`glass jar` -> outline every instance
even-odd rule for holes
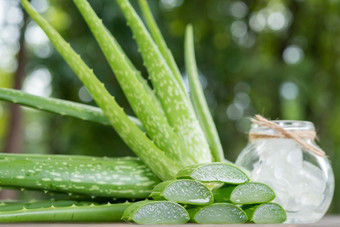
[[[332,169],[326,156],[318,155],[314,153],[302,146],[294,139],[286,138],[279,132],[269,127],[253,123],[249,132],[250,140],[248,144],[238,157],[235,164],[241,167],[249,176],[251,180],[265,183],[272,187],[276,194],[275,202],[279,203],[287,211],[287,219],[286,223],[312,223],[321,219],[327,211],[332,199],[334,191],[334,177]],[[275,123],[285,130],[299,136],[305,143],[317,147],[316,143],[314,142],[315,130],[313,123],[306,121],[270,121]]]

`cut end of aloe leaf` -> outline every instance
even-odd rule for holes
[[[240,204],[250,204],[263,203],[271,201],[275,198],[275,194],[273,190],[268,186],[265,184],[257,182],[249,182],[238,186],[231,192],[230,199],[233,203]]]
[[[134,222],[138,224],[183,224],[190,220],[189,215],[187,211],[180,205],[176,203],[168,201],[143,201],[130,205],[125,211],[122,217],[123,220],[130,222]]]
[[[248,177],[244,172],[234,165],[232,164],[221,162],[215,162],[211,163],[201,164],[190,166],[178,172],[177,178],[187,178],[197,180],[203,182],[216,182],[234,184],[241,184],[250,181]]]
[[[175,180],[173,181],[166,181],[156,185],[152,192],[150,196],[157,200],[166,200],[175,202],[179,203],[195,205],[205,205],[213,203],[213,196],[211,192],[207,186],[200,182],[193,180]]]
[[[285,211],[279,204],[273,203],[264,203],[266,204],[261,204],[254,207],[250,207],[244,210],[248,213],[248,215],[251,219],[251,221],[257,224],[265,224],[282,223],[286,221],[287,216]]]
[[[235,205],[226,203],[216,203],[214,204],[202,207],[190,209],[188,209],[191,219],[191,221],[201,224],[239,224],[244,223],[248,220],[247,216],[244,211]]]

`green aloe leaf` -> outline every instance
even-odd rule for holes
[[[159,102],[152,92],[152,97],[138,77],[140,77],[139,72],[134,67],[117,42],[104,26],[93,10],[88,2],[84,0],[73,0],[86,21],[100,46],[117,78],[127,98],[134,111],[143,124],[148,134],[159,148],[163,150],[167,155],[177,161],[181,156],[181,154],[185,154],[186,150],[183,143],[175,133],[173,129],[169,124],[162,109],[160,111]],[[173,166],[173,170],[177,167]],[[179,160],[178,165],[181,164]]]
[[[249,221],[254,223],[257,224],[267,224],[282,223],[286,221],[287,217],[285,210],[278,204],[274,203],[265,203],[263,204],[242,206],[249,219]]]
[[[187,178],[197,180],[203,182],[217,182],[221,183],[240,184],[247,182],[249,179],[245,173],[236,166],[232,164],[221,162],[215,162],[213,163],[198,164],[191,166],[189,166],[183,169],[178,172],[176,177],[179,179],[183,178]]]
[[[70,193],[74,193],[82,195],[132,199],[141,199],[147,197],[155,186],[161,181],[142,162],[136,158],[106,158],[86,156],[60,155],[44,155],[12,154],[0,153],[0,187],[10,187],[20,189],[28,189],[43,190]]]
[[[213,192],[215,199],[215,201],[222,202],[226,201],[230,201],[236,204],[252,204],[263,203],[271,201],[275,198],[275,193],[270,187],[265,184],[257,182],[249,182],[239,185],[234,185],[226,184],[219,188],[214,188]]]
[[[116,203],[118,204],[113,204],[97,205],[93,204],[87,205],[82,205],[78,206],[74,204],[60,207],[58,206],[54,206],[39,208],[24,208],[20,210],[8,211],[0,212],[0,222],[120,222],[123,214],[126,208],[131,205],[128,203]]]
[[[104,84],[99,81],[91,69],[83,62],[81,58],[51,25],[40,15],[35,11],[27,0],[21,0],[22,4],[28,13],[38,24],[44,31],[54,46],[87,88],[98,105],[103,111],[110,121],[113,127],[123,140],[141,159],[158,177],[164,180],[173,179],[176,171],[168,167],[178,165],[171,159],[150,140],[128,117],[123,110],[105,88]]]
[[[186,93],[183,92],[173,74],[152,38],[133,8],[127,0],[117,0],[118,3],[123,12],[126,19],[133,32],[147,69],[157,95],[160,101],[169,123],[185,144],[187,151],[181,155],[180,161],[186,165],[208,162],[212,161],[211,153],[203,132],[196,117],[195,113]]]
[[[141,9],[147,25],[155,42],[157,45],[163,57],[167,63],[170,69],[175,77],[183,92],[186,93],[186,89],[185,89],[181,74],[175,61],[173,56],[166,43],[162,35],[152,14],[148,4],[147,0],[139,0],[139,4]]]
[[[106,125],[112,125],[108,119],[100,108],[92,106],[55,98],[43,97],[38,96],[29,94],[18,90],[6,88],[0,88],[0,100],[2,100],[18,104],[36,109],[73,117],[83,120],[89,121]],[[128,118],[135,123],[141,130],[145,130],[139,119],[131,116]]]
[[[190,221],[193,222],[201,224],[241,224],[246,222],[248,218],[245,212],[234,204],[224,203],[213,203],[215,204],[211,204],[211,205],[188,209],[188,212],[190,216]]]
[[[185,63],[189,81],[191,99],[196,112],[197,117],[204,132],[207,140],[210,147],[213,158],[215,162],[221,162],[225,160],[223,150],[217,130],[214,122],[212,117],[201,86],[198,74],[197,66],[195,58],[194,43],[193,33],[193,29],[191,25],[188,25],[186,29],[185,38]]]
[[[180,205],[174,202],[166,201],[142,201],[133,204],[126,209],[123,215],[122,220],[129,222],[134,222],[138,224],[160,225],[171,224],[183,224],[190,220],[189,215],[185,209]]]
[[[214,201],[213,196],[209,188],[201,182],[193,180],[174,180],[172,181],[166,181],[159,184],[155,186],[150,196],[151,197],[156,200],[166,200],[184,204],[199,205],[206,205],[211,203]]]

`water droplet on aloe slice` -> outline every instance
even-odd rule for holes
[[[123,220],[130,222],[134,222],[138,224],[182,224],[186,223],[190,219],[189,215],[185,209],[180,205],[174,202],[166,201],[142,201],[133,204],[126,209],[122,217]]]
[[[167,200],[179,203],[195,205],[205,205],[209,204],[213,202],[213,196],[211,192],[207,186],[202,183],[198,181],[184,179],[186,180],[178,180],[166,181],[159,184],[155,186],[150,196],[156,200]]]
[[[275,193],[270,187],[265,184],[257,182],[249,182],[239,185],[234,185],[226,184],[221,187],[217,188],[213,190],[215,201],[221,202],[230,201],[236,204],[252,204],[269,202],[275,198]]]
[[[286,219],[287,218],[285,210],[278,204],[274,203],[263,203],[265,204],[255,205],[247,205],[242,207],[246,213],[249,219],[249,221],[253,222],[257,224],[268,224],[279,223],[283,223]]]
[[[195,222],[201,224],[235,224],[244,223],[248,220],[247,216],[244,211],[235,205],[227,203],[215,203],[210,205],[202,207],[193,208],[188,210],[192,222]]]
[[[197,165],[189,166],[184,169],[180,170],[177,175],[177,178],[187,178],[197,180],[203,182],[217,182],[233,184],[239,184],[247,182],[249,179],[247,175],[241,170],[239,168],[232,164],[221,162],[215,162],[213,163],[199,164]]]

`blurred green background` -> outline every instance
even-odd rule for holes
[[[234,161],[247,142],[247,134],[250,124],[249,117],[259,113],[270,119],[308,120],[315,123],[320,140],[319,144],[327,153],[332,163],[336,181],[335,195],[330,212],[340,213],[340,194],[339,189],[340,166],[335,164],[340,161],[340,19],[340,1],[294,0],[251,1],[231,0],[191,0],[149,0],[150,5],[163,34],[185,78],[183,51],[183,42],[185,26],[189,23],[194,25],[196,56],[203,87],[228,159]],[[21,8],[18,0],[0,0],[0,86],[17,88],[37,95],[54,97],[88,104],[95,105],[91,97],[64,61],[49,43],[47,38],[38,26],[28,18]],[[71,118],[14,106],[0,101],[0,146],[3,152],[78,154],[102,156],[124,156],[133,154],[122,142],[112,128]],[[96,73],[127,113],[133,114],[98,46],[73,3],[68,0],[31,0],[35,8],[47,18]],[[90,2],[105,24],[118,40],[132,61],[147,79],[146,72],[131,33],[115,1],[109,0],[91,0]],[[138,8],[136,1],[131,2]]]

